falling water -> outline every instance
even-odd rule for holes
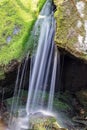
[[[53,15],[53,14],[48,15],[50,16],[45,16],[45,17],[42,23],[41,28],[39,40],[37,49],[34,63],[32,74],[31,80],[29,86],[29,90],[27,102],[26,109],[27,114],[29,114],[38,103],[39,102],[38,95],[38,90],[39,90],[43,87],[44,77],[46,74],[45,69],[46,71],[48,57],[49,55],[52,44],[53,38],[54,38],[55,22]],[[33,97],[31,96],[34,95]],[[46,10],[45,11],[46,13]]]
[[[26,66],[28,59],[29,54],[28,54],[26,59],[24,65],[21,76],[19,85],[19,89],[17,97],[16,106],[16,108],[18,108],[19,100],[22,87],[24,75],[26,67]]]
[[[55,48],[54,60],[53,67],[52,76],[50,88],[49,98],[48,103],[48,110],[52,111],[53,103],[54,94],[55,86],[56,78],[57,68],[57,64],[58,60],[57,62],[58,58],[58,52],[56,46]]]
[[[20,76],[21,68],[22,65],[20,63],[18,70],[16,82],[14,92],[12,103],[11,108],[10,117],[8,125],[10,128],[10,130],[15,130],[16,129],[20,130],[19,127],[13,117],[14,114],[16,114],[15,117],[15,119],[17,115],[18,117],[17,113],[19,110],[21,106],[20,107],[20,102],[22,94],[23,85],[25,81],[24,80],[25,77],[24,77],[27,70],[26,71],[26,67],[28,63],[29,54],[28,52],[26,59],[24,60],[24,64],[22,68],[22,72]]]
[[[36,84],[35,89],[33,100],[32,105],[34,109],[35,107],[38,103],[39,101],[40,103],[38,95],[38,89],[39,91],[42,87],[43,89],[44,75],[46,75],[46,72],[45,71],[48,64],[47,59],[48,61],[48,56],[52,45],[52,41],[54,32],[54,23],[53,25],[54,21],[54,20],[52,16],[50,16],[50,17],[45,19],[43,23],[44,24],[46,24],[42,26],[43,29],[43,26],[46,32],[45,34],[45,38],[44,47],[42,49],[41,54],[42,52],[41,64],[40,62],[39,68],[37,80]],[[40,37],[41,39],[43,38],[41,37]],[[37,97],[37,101],[36,99]],[[38,52],[39,54],[39,51]]]
[[[17,77],[15,85],[14,93],[12,102],[10,115],[9,124],[8,124],[10,127],[12,116],[13,112],[14,114],[14,109],[15,105],[14,107],[15,101],[15,97],[17,92],[19,79],[20,67],[20,65],[18,68]]]
[[[45,100],[44,98],[46,94],[47,85],[49,85],[50,90],[49,94],[48,105],[45,107],[48,108],[50,110],[52,110],[53,102],[55,87],[56,79],[56,75],[58,60],[58,52],[56,47],[55,46],[54,42],[55,26],[55,20],[53,16],[53,13],[50,0],[48,0],[46,3],[46,4],[40,14],[39,19],[36,23],[33,30],[32,34],[35,35],[36,35],[38,31],[37,27],[40,26],[39,32],[38,37],[39,35],[39,39],[38,41],[36,50],[34,50],[32,55],[30,68],[29,87],[27,100],[25,110],[26,113],[24,117],[20,117],[20,116],[23,111],[20,111],[22,110],[17,108],[19,108],[18,103],[19,105],[19,99],[21,91],[21,87],[23,83],[24,76],[26,69],[27,62],[28,60],[28,55],[25,61],[23,69],[21,75],[20,80],[19,82],[19,77],[20,69],[18,70],[18,74],[16,83],[15,92],[15,94],[18,88],[16,104],[16,108],[18,109],[19,113],[17,118],[15,122],[14,120],[12,125],[11,130],[16,130],[14,129],[20,130],[23,128],[28,129],[29,127],[29,120],[30,116],[29,116],[31,112],[35,112],[37,110],[42,109],[40,108],[44,109],[44,104]],[[12,106],[11,111],[13,111],[14,103],[14,97]],[[41,94],[39,94],[39,91],[41,91]],[[50,80],[50,84],[49,82]],[[52,78],[49,78],[50,77]]]
[[[44,99],[46,95],[46,92],[48,80],[49,76],[50,70],[52,59],[53,51],[54,47],[54,43],[52,43],[52,45],[49,58],[48,61],[48,67],[47,65],[46,75],[44,83],[42,96],[41,103],[41,107],[43,108],[44,103]]]

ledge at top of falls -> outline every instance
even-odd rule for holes
[[[65,0],[67,1],[61,0],[62,1],[58,0],[54,0],[54,2],[57,7],[57,11],[55,12],[55,16],[57,25],[56,29],[55,42],[59,48],[60,48],[70,53],[76,57],[87,62],[87,1],[85,0],[84,1],[78,0],[76,2],[73,0]]]

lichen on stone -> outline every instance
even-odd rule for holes
[[[57,7],[57,11],[55,13],[56,22],[57,26],[55,38],[55,41],[58,46],[65,49],[66,50],[77,57],[79,57],[79,58],[87,60],[87,1],[75,0],[77,1],[69,0],[63,1],[65,0],[63,0],[60,2],[56,0],[54,0],[55,3]]]

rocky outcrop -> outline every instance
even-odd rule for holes
[[[28,50],[31,54],[33,41],[31,44],[32,39],[31,34],[31,32],[32,28],[38,16],[40,11],[46,0],[36,0],[34,4],[33,4],[32,0],[28,0],[24,1],[20,0],[13,0],[15,1],[10,0],[6,0],[2,1],[2,0],[0,2],[0,97],[2,97],[3,93],[3,91],[7,93],[8,93],[9,97],[11,93],[12,95],[12,91],[10,90],[14,90],[15,83],[17,74],[17,69],[21,61],[21,64]],[[9,93],[10,91],[10,94]],[[7,98],[7,95],[6,96]]]
[[[58,0],[54,0],[56,7],[57,5],[57,10],[55,14],[56,22],[57,26],[55,38],[55,43],[56,43],[58,47],[62,48],[70,53],[76,57],[80,58],[81,59],[85,59],[83,60],[87,62],[87,14],[86,16],[87,9],[87,1],[85,0],[80,1],[82,0],[73,1],[75,0],[60,0],[62,1]]]
[[[17,78],[17,72],[18,66],[19,64],[17,60],[12,60],[7,66],[5,70],[4,71],[4,77],[2,78],[0,78],[0,101],[1,103],[3,97],[3,99],[9,97],[13,95],[13,91],[15,86],[16,76]]]
[[[84,93],[87,87],[87,47],[87,7],[87,1],[85,0],[76,0],[78,1],[72,0],[54,0],[55,6],[56,4],[57,9],[55,13],[56,23],[56,27],[55,42],[58,47],[59,51],[60,49],[61,58],[60,81],[59,85],[60,89],[63,93],[64,95],[64,92],[69,91],[70,95],[77,100],[72,102],[76,103],[73,105],[75,109],[75,111],[79,111],[79,113],[82,112],[87,109],[87,105],[86,97],[85,93]],[[57,88],[59,89],[58,86]],[[71,105],[71,102],[70,103]]]
[[[19,70],[18,82],[19,80],[18,85],[19,86],[21,78],[22,73],[23,71],[22,72],[25,63],[26,57],[19,63],[17,60],[13,60],[9,63],[4,71],[5,71],[5,75],[4,73],[5,77],[4,78],[0,80],[0,103],[2,101],[2,97],[3,99],[8,98],[12,96],[13,96],[15,86],[18,73]],[[26,89],[28,89],[29,80],[29,76],[30,64],[30,56],[27,60],[26,66],[26,70],[27,70],[24,74],[23,80],[24,79],[26,79],[26,83],[25,81],[21,86],[21,88]]]
[[[38,16],[40,11],[46,0],[36,0],[34,4],[33,4],[32,0],[26,0],[26,3],[25,1],[17,0],[11,1],[13,0],[6,0],[2,1],[2,0],[0,2],[0,79],[3,78],[5,78],[5,70],[8,71],[9,71],[7,67],[11,62],[11,61],[16,60],[18,62],[22,60],[28,48],[28,51],[31,51],[32,48],[29,41],[27,45],[28,38],[29,40],[30,33],[35,22]]]

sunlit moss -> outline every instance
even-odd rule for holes
[[[30,36],[30,32],[32,29],[32,27],[42,7],[46,0],[38,0],[35,4],[34,0],[13,0],[1,0],[0,3],[0,64],[2,65],[7,64],[13,59],[19,59],[24,55],[24,51],[28,37]],[[14,34],[14,32],[15,28],[19,29],[19,32],[16,34]],[[10,40],[9,38],[10,36]]]

